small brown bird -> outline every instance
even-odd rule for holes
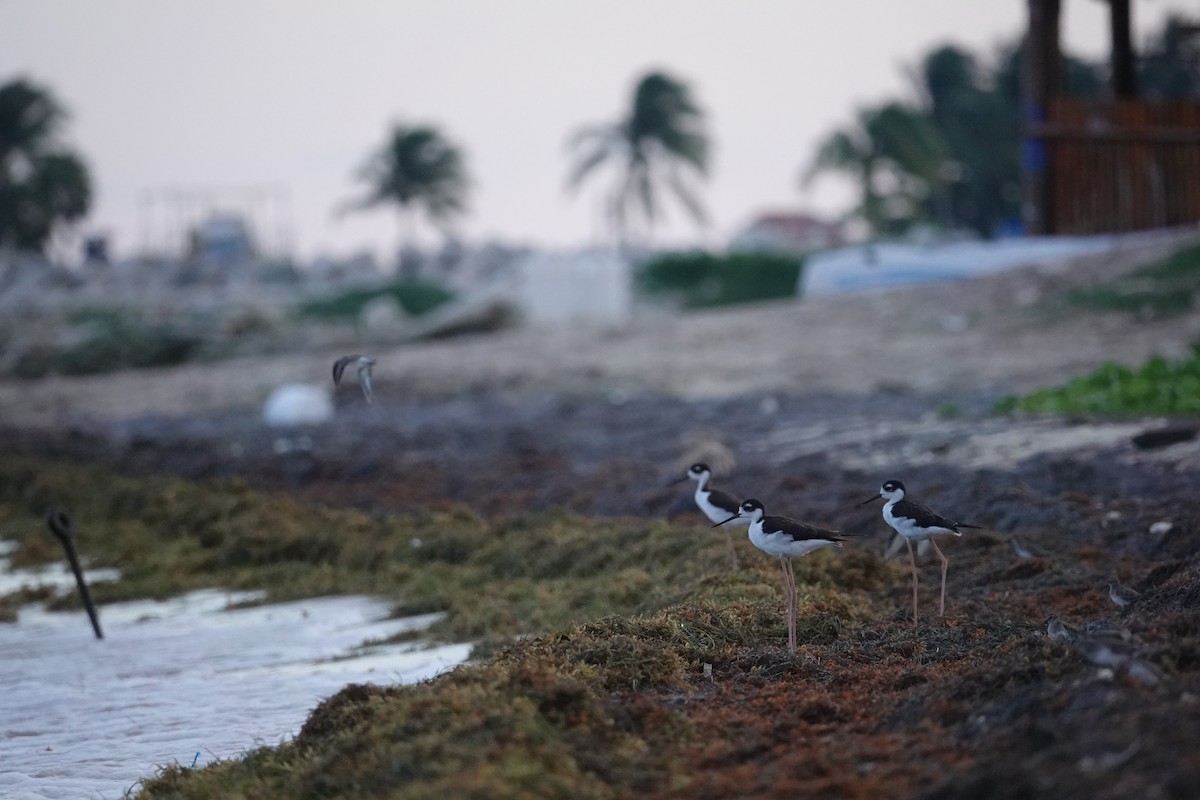
[[[1141,597],[1140,593],[1124,585],[1118,579],[1108,584],[1108,594],[1113,603],[1119,607],[1123,608]]]

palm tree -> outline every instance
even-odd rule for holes
[[[566,184],[574,191],[597,168],[606,163],[612,164],[619,171],[607,205],[608,220],[618,241],[625,243],[629,238],[631,218],[637,213],[650,231],[660,217],[659,186],[665,184],[698,224],[706,223],[706,214],[693,185],[694,179],[707,177],[710,141],[704,129],[704,116],[686,83],[660,72],[650,72],[636,84],[630,111],[619,123],[589,126],[575,134],[568,143],[576,158]]]
[[[59,223],[71,222],[84,216],[90,208],[92,194],[90,177],[85,164],[78,156],[57,146],[57,135],[66,117],[65,112],[49,91],[22,78],[0,86],[0,247],[11,246],[21,249],[42,250]]]
[[[951,174],[952,162],[940,133],[923,113],[900,103],[889,103],[879,107],[860,111],[854,127],[835,131],[822,142],[814,159],[802,177],[802,184],[807,185],[824,172],[839,172],[848,174],[860,185],[861,199],[857,211],[875,232],[894,233],[912,223],[931,216]]]
[[[365,197],[351,202],[345,207],[346,211],[369,209],[384,204],[396,204],[400,213],[403,236],[410,244],[414,237],[417,212],[421,212],[439,230],[447,232],[453,220],[466,211],[466,196],[470,183],[462,152],[434,127],[397,124],[393,128],[383,148],[373,154],[359,170],[358,177],[367,182],[369,188]]]

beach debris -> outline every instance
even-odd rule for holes
[[[73,571],[80,596],[85,609],[88,614],[96,639],[104,639],[100,625],[97,612],[90,595],[75,547],[73,526],[70,518],[64,510],[56,508],[50,511],[47,517],[47,524],[50,530],[59,540],[63,545],[68,561]]]
[[[282,427],[321,423],[333,418],[334,408],[329,393],[325,388],[306,384],[286,384],[274,390],[264,404],[263,419],[268,426]]]

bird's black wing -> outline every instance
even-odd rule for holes
[[[844,541],[844,536],[839,532],[821,528],[792,518],[775,516],[768,516],[763,519],[763,533],[784,533],[796,541],[825,540],[836,542]]]
[[[334,362],[332,369],[332,375],[335,385],[339,385],[346,366],[357,359],[357,354],[340,358]]]
[[[740,508],[741,502],[738,498],[727,492],[716,490],[709,490],[708,501],[719,508],[733,514],[738,513]]]
[[[920,527],[926,528],[935,527],[941,527],[956,531],[960,528],[979,528],[979,526],[955,521],[939,514],[923,504],[903,498],[892,507],[892,515],[913,520]]]

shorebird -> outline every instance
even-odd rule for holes
[[[1132,602],[1141,597],[1140,593],[1120,583],[1119,579],[1116,579],[1108,584],[1108,594],[1111,601],[1119,607],[1124,608]]]
[[[1057,615],[1052,615],[1046,619],[1047,631],[1047,636],[1053,641],[1060,641],[1069,644],[1073,642],[1079,635],[1079,631],[1063,622]]]
[[[826,546],[842,546],[843,536],[838,532],[820,528],[791,518],[778,516],[766,516],[764,506],[757,499],[746,499],[735,514],[717,525],[741,518],[750,520],[748,535],[751,542],[761,550],[780,559],[788,607],[788,648],[790,654],[795,654],[797,647],[796,622],[796,606],[797,594],[792,559]]]
[[[909,550],[913,576],[913,626],[918,624],[918,579],[916,559],[911,543],[928,540],[941,561],[941,589],[939,607],[939,616],[944,615],[946,580],[948,561],[932,537],[940,535],[961,535],[961,528],[978,528],[979,526],[954,521],[938,514],[926,506],[905,498],[906,491],[903,483],[897,480],[888,480],[881,487],[878,494],[862,502],[861,506],[882,498],[886,500],[882,514],[885,522],[904,538]]]
[[[1146,646],[1137,636],[1122,628],[1104,628],[1081,631],[1066,624],[1053,614],[1047,620],[1047,636],[1052,640],[1064,643],[1085,660],[1096,666],[1116,671],[1123,670],[1131,678],[1147,685],[1154,685],[1162,681],[1163,677],[1155,665],[1142,659]]]
[[[1023,560],[1035,559],[1036,555],[1015,536],[1010,539],[1011,546],[1014,552],[1017,557]]]
[[[375,359],[368,356],[355,354],[340,358],[334,362],[332,372],[335,386],[339,385],[344,371],[349,364],[357,364],[359,382],[368,405],[372,402],[372,367],[376,364]]]
[[[695,503],[710,521],[724,528],[727,545],[727,558],[734,569],[739,569],[739,561],[733,540],[731,528],[749,524],[749,520],[738,516],[740,504],[736,497],[728,493],[708,487],[712,477],[712,471],[706,463],[698,462],[691,465],[686,474],[672,483],[679,483],[691,479],[697,483],[694,495]]]

